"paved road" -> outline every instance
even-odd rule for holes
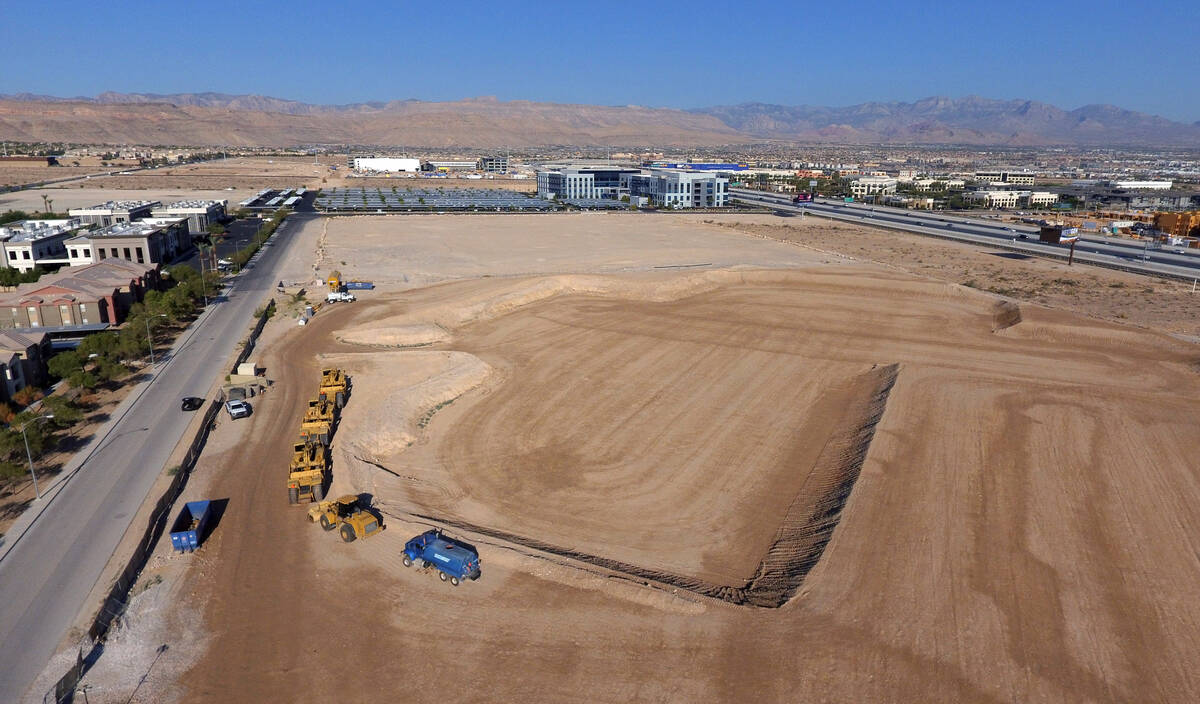
[[[979,219],[941,213],[929,213],[889,207],[844,203],[824,198],[810,204],[792,206],[789,196],[737,189],[732,189],[734,199],[770,206],[788,212],[804,212],[830,218],[878,225],[946,238],[1005,248],[1038,256],[1066,257],[1070,247],[1037,242],[1038,229],[1030,226],[994,222]],[[1172,276],[1185,279],[1200,276],[1200,252],[1175,253],[1177,248],[1147,249],[1145,244],[1133,241],[1082,236],[1076,246],[1075,261],[1125,269],[1143,273]]]
[[[247,334],[255,310],[276,281],[277,263],[292,248],[288,236],[313,216],[301,214],[288,219],[254,265],[232,283],[229,296],[216,299],[167,355],[160,355],[154,379],[135,390],[116,412],[107,432],[79,454],[66,471],[82,462],[82,467],[49,498],[39,518],[0,556],[0,635],[6,647],[0,648],[0,702],[17,702],[50,659],[74,619],[153,484],[193,417],[179,410],[180,397],[206,394],[214,380],[228,371],[225,366],[236,344]]]

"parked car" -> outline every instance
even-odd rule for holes
[[[240,400],[231,400],[226,402],[225,406],[227,411],[232,419],[247,417],[251,414],[251,407],[247,402]]]
[[[203,406],[205,402],[205,399],[196,397],[184,397],[181,402],[181,410],[185,412],[189,412],[197,410]]]

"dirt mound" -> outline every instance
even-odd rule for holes
[[[379,328],[374,326],[362,328],[356,328],[337,335],[336,339],[345,343],[372,346],[381,346],[403,348],[412,348],[423,347],[445,341],[450,337],[449,331],[439,325],[426,323]]]
[[[999,300],[993,305],[992,312],[992,326],[993,332],[995,332],[1009,328],[1019,324],[1022,320],[1021,308],[1016,302],[1007,300]]]

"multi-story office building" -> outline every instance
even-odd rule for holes
[[[14,222],[0,227],[0,266],[17,269],[23,272],[29,271],[39,266],[59,265],[68,264],[67,250],[64,243],[83,227],[82,221],[76,218],[53,220],[34,220]]]
[[[416,172],[420,170],[421,164],[419,159],[411,158],[381,157],[349,157],[349,167],[358,171],[383,172]]]
[[[1026,185],[1035,185],[1035,174],[1027,172],[989,171],[978,171],[974,173],[974,180],[993,184]]]
[[[204,234],[209,225],[218,223],[226,217],[227,200],[183,200],[153,209],[152,216],[156,218],[186,218],[189,232],[194,235]]]
[[[507,156],[485,156],[478,159],[478,170],[487,173],[493,173],[506,174],[509,168]]]
[[[168,264],[192,245],[186,218],[153,218],[137,222],[115,225],[79,235],[66,241],[69,263],[73,266],[83,266],[113,258],[143,264]]]
[[[132,222],[143,218],[150,217],[153,209],[161,205],[160,201],[109,201],[89,207],[70,209],[69,214],[82,220],[84,224],[106,227],[114,224]]]
[[[622,175],[641,173],[638,169],[604,166],[568,166],[559,168],[537,172],[538,186],[538,196],[542,198],[579,199],[615,199],[619,197],[622,186]]]
[[[646,172],[625,174],[621,176],[622,195],[648,198],[652,203],[674,208],[723,207],[727,205],[729,196],[728,188],[729,180],[714,173],[668,169],[651,169]]]
[[[850,182],[850,193],[856,198],[878,195],[890,195],[896,193],[897,185],[897,179],[885,176],[862,176]]]

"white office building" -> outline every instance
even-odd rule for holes
[[[0,227],[0,257],[3,261],[2,266],[27,272],[39,266],[68,264],[68,259],[65,241],[73,236],[85,224],[78,218],[52,220],[30,220],[15,222]]]
[[[384,173],[407,172],[414,173],[420,170],[421,165],[420,160],[413,158],[379,157],[353,157],[350,161],[351,168],[358,171]]]
[[[971,191],[965,194],[965,199],[972,202],[979,203],[989,208],[1012,208],[1017,206],[1022,192],[1013,190],[978,190],[976,191]]]
[[[1157,180],[1155,181],[1113,181],[1111,185],[1118,188],[1137,190],[1171,190],[1173,183],[1172,181],[1165,181]]]
[[[974,173],[974,180],[992,184],[1025,185],[1034,185],[1035,181],[1035,174],[1027,172],[989,171],[978,171]]]
[[[720,207],[728,206],[729,190],[729,180],[712,172],[671,169],[651,169],[645,172],[624,174],[621,178],[622,193],[632,198],[645,197],[653,204],[676,208]]]
[[[856,198],[877,195],[888,195],[896,193],[897,185],[897,179],[885,176],[863,176],[852,181],[850,185],[851,194]]]
[[[153,209],[151,215],[156,218],[186,218],[188,222],[188,230],[192,235],[204,234],[208,226],[219,222],[225,218],[228,200],[183,200]]]

